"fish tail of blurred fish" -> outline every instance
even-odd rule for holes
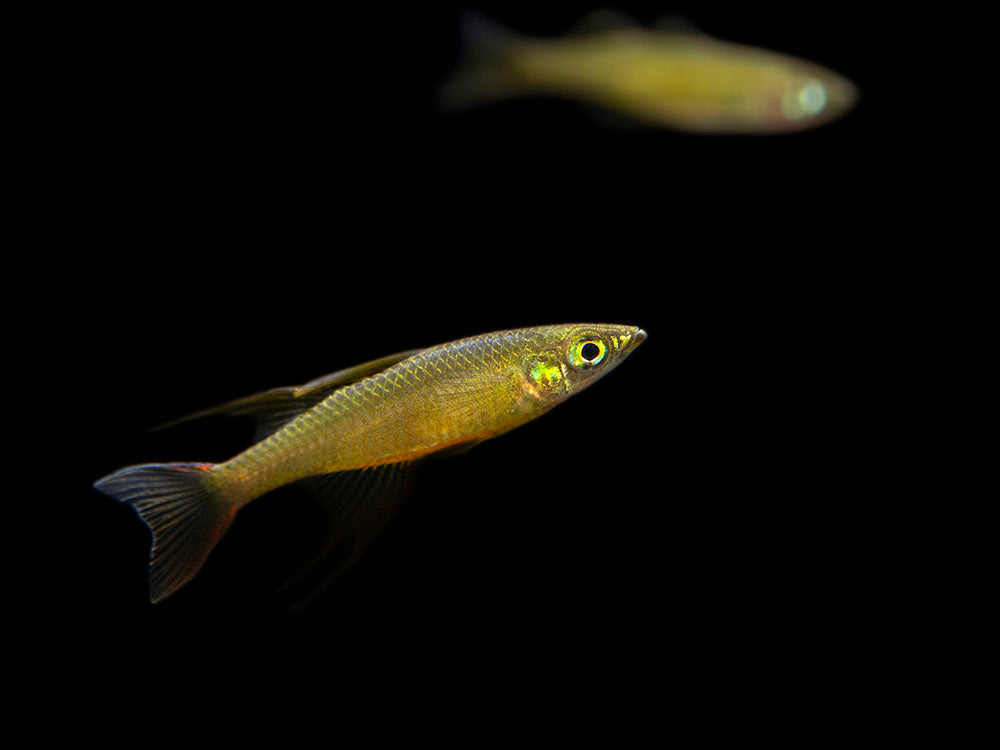
[[[460,51],[457,69],[438,91],[438,103],[445,111],[454,111],[523,94],[525,87],[513,67],[512,61],[519,46],[526,43],[526,39],[515,32],[488,18],[472,11],[465,11],[459,22]]]
[[[167,463],[129,466],[98,480],[93,487],[116,499],[132,505],[150,529],[153,537],[149,567],[150,600],[156,602],[166,597],[193,577],[231,525],[239,506],[238,500],[218,480],[211,463]]]

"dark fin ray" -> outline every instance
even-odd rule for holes
[[[300,386],[280,387],[230,401],[156,426],[154,430],[164,429],[198,419],[214,415],[251,416],[258,422],[255,440],[259,441],[273,433],[300,414],[315,406],[338,389],[376,374],[421,351],[417,349],[393,354],[323,376]]]
[[[278,594],[286,603],[289,611],[300,611],[316,601],[346,570],[352,566],[389,522],[411,490],[416,463],[397,463],[372,468],[314,477],[300,482],[317,495],[328,517],[324,544],[278,590]]]
[[[95,482],[94,487],[113,498],[131,504],[150,529],[153,537],[149,565],[149,599],[155,603],[169,596],[186,583],[199,571],[212,550],[225,533],[236,514],[236,507],[204,482],[211,464],[174,463],[130,466],[109,475]]]

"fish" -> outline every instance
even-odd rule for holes
[[[132,465],[96,480],[95,489],[134,508],[153,534],[148,569],[149,598],[154,604],[170,596],[195,577],[242,507],[277,488],[300,480],[312,483],[330,515],[330,540],[327,551],[349,539],[353,547],[334,571],[338,574],[355,560],[389,520],[411,483],[413,467],[430,456],[462,451],[533,420],[591,385],[625,360],[646,338],[646,331],[631,325],[582,323],[511,329],[456,340],[427,348],[404,351],[329,374],[300,386],[276,388],[194,413],[165,426],[214,415],[253,416],[258,422],[255,444],[222,463],[192,462]]]
[[[847,78],[820,65],[774,51],[715,39],[688,26],[681,28],[676,20],[648,30],[616,14],[603,13],[585,20],[582,30],[561,38],[534,38],[518,34],[470,11],[462,20],[462,35],[467,53],[458,70],[440,91],[439,101],[444,109],[453,111],[492,101],[528,95],[558,97],[592,104],[641,124],[700,134],[770,134],[804,130],[834,121],[852,109],[859,98],[858,88]]]

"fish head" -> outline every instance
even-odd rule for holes
[[[808,129],[837,119],[853,108],[858,98],[858,90],[851,81],[829,70],[816,66],[804,66],[785,75],[779,85],[772,88],[762,109],[765,128],[774,132]]]
[[[647,335],[642,329],[635,326],[616,324],[576,324],[554,327],[545,334],[541,342],[544,346],[526,355],[522,363],[526,385],[531,393],[542,401],[557,402],[582,390],[612,370],[634,351]]]

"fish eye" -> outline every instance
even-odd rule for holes
[[[581,369],[592,367],[602,362],[606,355],[607,350],[606,346],[602,340],[595,338],[584,338],[571,345],[569,349],[569,362],[574,368]]]
[[[784,94],[781,105],[783,114],[790,120],[796,120],[819,114],[825,108],[827,101],[827,92],[823,83],[815,79],[808,79],[798,86]]]

